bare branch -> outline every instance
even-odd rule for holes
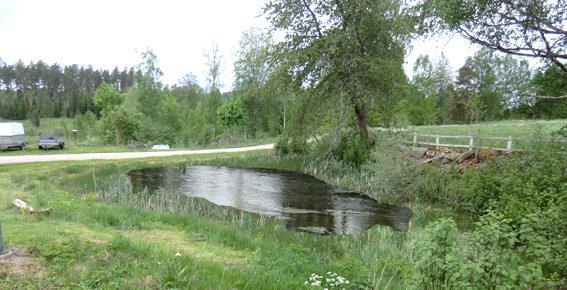
[[[309,12],[315,25],[319,38],[323,38],[323,36],[318,19],[317,19],[316,15],[310,7],[308,3],[304,0],[302,0],[303,5],[305,9]]]

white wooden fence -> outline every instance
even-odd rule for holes
[[[522,149],[514,148],[514,141],[537,142],[567,142],[567,138],[553,138],[545,137],[539,138],[517,137],[500,137],[478,136],[468,136],[446,135],[439,135],[425,134],[414,132],[412,135],[413,138],[412,143],[415,148],[419,145],[424,146],[435,146],[438,150],[440,147],[455,148],[465,148],[471,150],[478,148],[483,149],[487,149],[510,152],[515,151],[519,151]],[[487,140],[506,141],[506,148],[493,147],[489,146],[476,146],[480,140]],[[442,139],[447,139],[468,140],[468,144],[444,144],[439,141]],[[430,142],[420,141],[420,137],[429,138],[435,138],[435,143]]]

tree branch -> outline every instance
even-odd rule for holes
[[[322,32],[320,28],[320,25],[315,13],[313,12],[308,3],[304,0],[302,0],[303,5],[305,9],[309,12],[315,25],[319,38],[323,38],[323,36]]]

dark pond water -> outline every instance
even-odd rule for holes
[[[166,188],[183,191],[188,197],[204,198],[218,205],[234,207],[241,210],[279,217],[287,227],[307,231],[326,234],[349,234],[361,232],[377,224],[389,226],[400,231],[406,230],[412,214],[408,208],[379,204],[374,200],[361,194],[342,191],[316,178],[301,173],[270,169],[249,169],[203,166],[189,166],[180,168],[168,167],[143,169],[130,171],[129,174],[134,190]]]

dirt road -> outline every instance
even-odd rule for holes
[[[39,162],[64,161],[97,160],[111,160],[122,159],[145,158],[160,157],[186,155],[226,153],[247,152],[249,151],[273,149],[274,144],[265,144],[256,146],[232,148],[218,149],[187,150],[173,151],[132,152],[110,153],[92,153],[70,154],[37,155],[4,156],[0,156],[0,164],[34,163]]]

